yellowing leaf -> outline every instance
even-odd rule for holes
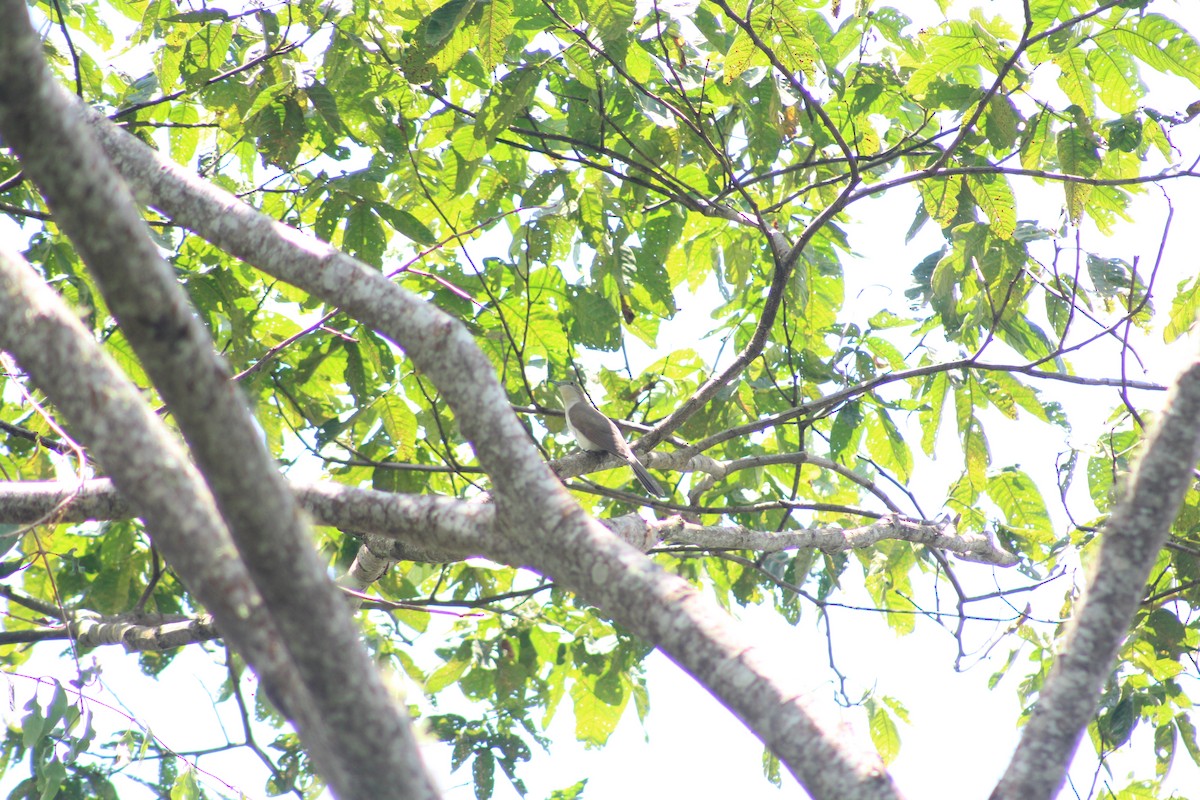
[[[1003,175],[991,173],[971,173],[966,176],[966,182],[976,203],[988,217],[992,231],[999,239],[1011,239],[1016,227],[1016,218],[1015,201],[1011,188]]]

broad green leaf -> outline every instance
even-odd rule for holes
[[[901,482],[906,483],[910,477],[912,466],[912,458],[906,442],[885,409],[875,408],[874,413],[867,416],[867,431],[865,443],[873,459],[884,469],[894,473]]]
[[[1175,22],[1157,12],[1127,18],[1122,25],[1105,31],[1096,37],[1101,44],[1111,36],[1132,54],[1155,69],[1187,78],[1196,86],[1200,87],[1200,47],[1195,38]]]
[[[978,25],[959,20],[952,20],[928,32],[923,37],[926,43],[925,58],[918,64],[909,79],[906,88],[917,99],[923,98],[935,80],[949,79],[969,73],[977,78],[979,67],[992,65],[996,48],[995,39]]]
[[[486,69],[494,69],[505,57],[508,36],[512,32],[514,20],[511,0],[487,0],[484,4],[479,26],[480,41],[478,47],[479,55]]]
[[[523,69],[505,76],[488,96],[474,126],[475,138],[485,140],[489,148],[495,143],[497,137],[506,130],[516,117],[524,112],[532,100],[541,74],[536,69]]]
[[[374,210],[369,203],[354,203],[345,219],[341,246],[351,255],[373,266],[381,266],[385,243],[385,238]]]
[[[784,0],[767,0],[754,4],[750,23],[763,42],[775,55],[780,65],[789,73],[811,74],[816,54],[816,45],[809,33],[809,23],[799,11],[795,3]]]
[[[170,22],[180,22],[192,24],[199,24],[217,21],[227,21],[229,18],[229,13],[221,9],[208,9],[204,10],[191,11],[163,17],[163,21]]]
[[[454,32],[459,25],[478,4],[480,0],[451,0],[433,11],[422,23],[422,35],[426,46],[435,46],[443,44]]]
[[[984,129],[989,142],[998,152],[1008,153],[1017,139],[1019,127],[1022,120],[1020,115],[1015,106],[1010,99],[1002,95],[998,95],[990,99],[984,119]]]
[[[962,185],[962,178],[957,176],[947,179],[934,179],[923,181],[918,184],[926,212],[943,227],[949,224],[958,214],[959,206],[959,195]]]
[[[427,245],[435,244],[437,239],[430,229],[414,216],[406,211],[384,203],[372,205],[373,210],[391,227],[408,238],[420,244]]]
[[[1037,390],[1021,382],[1016,376],[1005,371],[996,371],[988,374],[982,383],[989,392],[989,397],[995,402],[994,391],[998,391],[1013,402],[1019,407],[1043,422],[1050,422],[1050,417],[1047,412],[1047,404],[1040,399]],[[1012,418],[1016,418],[1014,407]]]
[[[445,688],[458,681],[470,666],[470,659],[461,647],[453,659],[445,663],[431,674],[425,682],[424,690],[429,694],[437,694]]]
[[[966,183],[975,201],[988,217],[993,233],[1002,240],[1011,238],[1016,227],[1016,217],[1015,200],[1011,188],[1003,175],[971,173],[965,176]]]
[[[305,89],[305,93],[313,106],[335,133],[342,133],[345,128],[340,116],[335,98],[326,85],[319,81],[315,81]]]
[[[1032,361],[1040,360],[1052,353],[1052,344],[1042,329],[1023,315],[1006,315],[1001,320],[997,332],[1001,339],[1024,357]]]
[[[409,461],[415,454],[419,428],[417,418],[404,399],[391,394],[384,394],[377,399],[373,406],[377,412],[387,434],[396,459],[403,461]]]
[[[1057,159],[1056,139],[1052,134],[1054,115],[1041,111],[1034,114],[1027,122],[1021,135],[1020,156],[1022,167],[1026,169],[1044,169]]]
[[[634,20],[635,4],[630,0],[581,0],[585,17],[590,25],[594,27],[603,42],[611,46],[623,39]]]
[[[1008,468],[988,478],[987,494],[1001,510],[1008,526],[1025,540],[1044,546],[1050,545],[1054,538],[1054,533],[1042,496],[1033,480],[1023,471],[1017,468]]]
[[[1085,52],[1076,48],[1069,48],[1055,55],[1053,62],[1059,69],[1058,85],[1067,96],[1070,102],[1083,109],[1088,116],[1095,116],[1095,91],[1092,78],[1086,71],[1087,57]]]
[[[475,753],[475,757],[472,764],[472,773],[476,798],[480,800],[489,800],[494,790],[494,782],[495,760],[491,750],[480,750]]]
[[[965,425],[960,425],[960,435],[964,454],[965,476],[974,492],[982,492],[985,487],[986,473],[990,463],[990,453],[983,427],[975,416],[971,415]]]
[[[189,767],[180,775],[171,788],[169,795],[170,800],[200,800],[202,794],[196,778],[195,770]]]
[[[1169,322],[1164,331],[1164,341],[1169,343],[1190,331],[1195,326],[1200,309],[1200,278],[1193,278],[1188,281],[1180,282],[1177,288],[1177,292],[1172,302]]]
[[[830,457],[836,461],[840,461],[851,446],[857,442],[863,417],[861,406],[859,402],[855,401],[847,404],[835,415],[829,441]]]
[[[619,679],[610,672],[598,678],[578,675],[570,693],[574,708],[576,739],[590,747],[601,746],[605,744],[619,721],[629,698],[628,692],[619,691],[614,694],[606,690],[616,683],[619,687]]]
[[[922,433],[921,445],[924,453],[928,456],[933,456],[942,419],[946,396],[950,386],[949,378],[945,372],[938,372],[931,377],[928,383],[926,391],[921,399],[927,406],[928,410],[923,410],[919,416]]]
[[[1094,139],[1088,134],[1076,127],[1071,127],[1060,133],[1057,138],[1059,164],[1062,171],[1069,175],[1089,177],[1094,175],[1100,164]],[[1068,181],[1063,184],[1066,195],[1067,209],[1070,220],[1076,224],[1081,220],[1085,204],[1092,191],[1092,187],[1084,183]]]
[[[743,74],[748,68],[761,62],[765,63],[768,59],[757,47],[749,34],[744,29],[739,29],[724,59],[723,79],[726,84],[730,84]]]
[[[892,763],[899,753],[901,744],[899,731],[892,716],[884,705],[880,703],[870,703],[868,708],[869,722],[869,728],[872,742],[885,765]]]
[[[1138,105],[1138,101],[1144,90],[1139,79],[1137,67],[1131,56],[1125,49],[1118,46],[1105,47],[1100,46],[1086,53],[1086,61],[1088,69],[1094,79],[1101,101],[1117,114],[1127,114],[1134,111]]]

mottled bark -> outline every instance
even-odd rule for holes
[[[179,425],[280,636],[279,643],[299,671],[320,720],[320,728],[300,726],[306,741],[321,736],[341,763],[322,757],[321,766],[341,798],[433,798],[438,794],[422,764],[407,716],[392,700],[354,628],[347,605],[312,545],[310,532],[241,395],[170,268],[159,255],[129,191],[96,142],[84,120],[81,107],[50,75],[23,1],[0,1],[0,86],[0,130],[94,276],[108,306]]]
[[[1092,564],[1089,582],[1068,626],[1060,652],[1043,687],[1012,760],[992,795],[992,800],[1049,800],[1057,795],[1084,730],[1095,713],[1103,684],[1112,673],[1117,655],[1144,592],[1151,569],[1167,537],[1200,457],[1200,362],[1192,362],[1173,387],[1162,414],[1153,427],[1124,494],[1099,536],[1100,548]]]

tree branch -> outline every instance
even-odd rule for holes
[[[331,783],[345,798],[435,797],[437,793],[422,764],[410,726],[391,698],[350,621],[349,610],[311,544],[308,528],[229,373],[169,266],[157,252],[126,185],[107,160],[84,121],[78,101],[65,93],[48,72],[23,1],[5,0],[0,6],[0,27],[8,32],[0,44],[0,84],[29,89],[0,97],[0,122],[6,143],[18,152],[25,170],[42,191],[56,218],[96,277],[104,298],[154,383],[176,417],[281,638],[275,644],[288,652],[309,692],[317,725],[302,726],[307,741],[324,739],[336,757],[322,756],[320,763]],[[379,765],[377,770],[355,769],[355,758]]]
[[[993,800],[1020,800],[1055,797],[1084,730],[1095,712],[1101,687],[1110,675],[1117,654],[1144,591],[1151,567],[1164,543],[1200,456],[1200,360],[1194,360],[1184,371],[1169,394],[1162,414],[1147,439],[1144,452],[1130,478],[1128,488],[1100,535],[1100,550],[1091,566],[1091,578],[1073,618],[1069,622],[1060,653],[1042,689],[1012,761],[991,796]]]
[[[55,520],[72,517],[66,510],[76,504],[91,513],[138,514],[145,522],[155,542],[196,597],[221,621],[231,642],[248,657],[273,697],[298,710],[302,724],[316,721],[306,715],[311,704],[295,670],[278,646],[278,633],[243,565],[238,559],[207,488],[173,436],[146,405],[138,389],[124,376],[84,329],[79,320],[17,255],[0,243],[0,348],[10,351],[66,417],[75,433],[108,467],[114,481],[92,481],[80,486],[69,482],[35,489],[31,496],[14,505],[27,524],[48,516]],[[7,123],[4,104],[0,102],[0,129]],[[14,484],[4,482],[0,488],[10,490]],[[114,483],[126,498],[118,498]]]
[[[434,496],[402,494],[350,487],[328,482],[293,484],[296,500],[316,523],[362,534],[379,562],[363,574],[338,583],[361,590],[381,576],[381,565],[400,560],[438,562],[459,561],[475,555],[503,562],[506,543],[497,527],[494,506]],[[892,514],[871,525],[847,529],[828,526],[774,533],[737,526],[694,526],[678,516],[648,521],[635,514],[599,521],[620,539],[645,553],[665,540],[699,547],[744,549],[764,552],[808,548],[841,551],[865,547],[885,539],[902,540],[947,550],[967,559],[1006,567],[1015,564],[1015,557],[994,545],[986,535],[956,533],[946,523],[918,521]],[[56,522],[128,518],[133,508],[121,502],[114,487],[108,480],[92,480],[78,488],[59,482],[0,482],[0,524],[24,524],[57,509]]]

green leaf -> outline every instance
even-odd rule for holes
[[[342,241],[342,247],[351,255],[375,267],[381,267],[386,240],[372,205],[364,202],[353,204],[345,220]]]
[[[1118,46],[1105,47],[1101,45],[1086,52],[1087,68],[1095,80],[1101,101],[1116,113],[1123,115],[1135,111],[1144,92],[1144,88],[1139,79],[1137,67],[1129,52]]]
[[[179,22],[191,24],[200,24],[217,21],[229,21],[229,13],[221,9],[214,8],[185,12],[173,15],[163,17],[162,20],[166,22]]]
[[[1088,275],[1098,295],[1107,298],[1120,297],[1128,294],[1135,281],[1132,266],[1120,258],[1103,259],[1090,254],[1087,258]]]
[[[620,318],[615,308],[601,293],[592,289],[580,289],[572,286],[568,291],[569,311],[566,321],[569,331],[569,339],[578,346],[607,351],[612,351],[618,349],[621,337]]]
[[[1017,139],[1021,118],[1015,106],[1008,97],[1001,95],[996,95],[989,101],[984,120],[984,130],[990,144],[999,152],[1008,153]]]
[[[809,22],[800,12],[795,3],[787,0],[767,0],[753,4],[750,22],[760,38],[775,55],[778,61],[789,74],[798,72],[807,75],[811,75],[816,55],[816,45],[809,32]]]
[[[1008,315],[1001,319],[997,332],[1002,340],[1031,361],[1039,360],[1049,355],[1052,351],[1052,346],[1049,339],[1040,328],[1023,315]]]
[[[1105,748],[1115,748],[1124,745],[1131,736],[1137,721],[1136,705],[1132,698],[1123,698],[1111,709],[1101,714],[1097,722],[1100,738]]]
[[[899,731],[891,715],[882,703],[868,702],[869,728],[872,742],[885,765],[891,764],[899,754],[901,742]]]
[[[200,117],[195,107],[188,105],[177,105],[172,107],[168,113],[169,120],[179,127],[173,127],[167,132],[171,158],[179,163],[187,163],[191,161],[195,154],[200,139],[198,130],[193,126],[200,122]]]
[[[423,245],[432,245],[437,243],[437,238],[427,226],[411,214],[406,211],[384,203],[372,204],[371,208],[392,228],[413,241]]]
[[[765,64],[767,60],[766,55],[759,51],[750,35],[744,30],[739,28],[731,45],[725,56],[723,74],[723,80],[725,84],[730,84],[743,74],[748,68],[761,62]]]
[[[480,38],[478,48],[479,55],[486,69],[493,69],[502,61],[506,53],[508,36],[512,33],[514,21],[511,0],[487,0],[483,9],[479,27]]]
[[[597,691],[606,686],[611,687],[617,676],[606,675],[598,679],[583,675],[578,675],[570,693],[573,703],[576,723],[575,730],[577,740],[590,747],[601,746],[605,744],[617,725],[629,698],[628,693],[618,693],[615,697],[610,691]]]
[[[472,771],[475,793],[477,800],[487,800],[492,796],[494,788],[495,758],[490,750],[481,750],[476,752],[472,767]]]
[[[547,800],[583,800],[587,779],[583,779],[569,787],[562,789],[552,791]]]
[[[950,224],[958,214],[959,208],[959,196],[964,180],[958,176],[948,178],[939,178],[920,182],[918,186],[926,212],[937,222],[944,227]]]
[[[1049,546],[1054,540],[1054,532],[1040,491],[1029,475],[1017,468],[1008,468],[988,479],[987,493],[1000,509],[1009,528],[1024,540],[1042,546]]]
[[[1000,405],[996,400],[996,392],[1000,393],[1006,398],[1038,419],[1044,422],[1051,421],[1047,409],[1047,404],[1041,400],[1037,390],[1024,384],[1014,375],[1005,371],[991,372],[987,377],[987,381],[983,384],[993,402]],[[1014,410],[1011,418],[1017,418]]]
[[[1101,33],[1095,37],[1098,42],[1104,42],[1111,37],[1133,54],[1155,69],[1187,78],[1196,86],[1200,88],[1200,44],[1184,29],[1172,20],[1159,14],[1152,13],[1126,19],[1125,24]]]
[[[830,441],[829,446],[831,460],[840,461],[847,450],[855,443],[863,417],[861,404],[858,400],[848,403],[840,409],[834,420],[833,426],[830,433]]]
[[[1169,321],[1164,331],[1164,341],[1168,343],[1174,341],[1194,328],[1200,309],[1200,278],[1195,277],[1189,280],[1182,281],[1178,286],[1176,295],[1172,302]]]
[[[1100,162],[1095,142],[1091,135],[1076,127],[1071,127],[1060,133],[1057,138],[1059,166],[1065,174],[1092,177],[1099,168]],[[1076,224],[1081,220],[1084,205],[1092,191],[1091,185],[1070,181],[1063,184],[1066,195],[1068,214],[1071,221]]]
[[[974,415],[970,415],[965,426],[960,423],[960,436],[962,441],[966,471],[965,475],[973,491],[977,493],[984,491],[986,480],[985,476],[990,462],[990,453],[983,427]]]
[[[170,800],[200,800],[202,794],[196,779],[195,770],[189,767],[177,778],[170,790],[169,796]]]
[[[379,397],[373,406],[378,413],[395,454],[396,459],[408,462],[416,453],[419,425],[415,414],[404,399],[389,393]]]
[[[1011,188],[1003,175],[988,173],[972,173],[965,176],[966,183],[975,201],[988,217],[992,231],[999,239],[1006,240],[1011,238],[1016,228],[1016,217],[1015,200]]]
[[[1060,70],[1058,84],[1071,102],[1082,109],[1089,117],[1095,115],[1095,105],[1094,84],[1086,69],[1087,57],[1085,52],[1077,48],[1068,48],[1054,56],[1053,62]]]
[[[912,460],[911,453],[898,429],[886,411],[881,408],[875,408],[873,414],[867,417],[867,432],[865,443],[872,457],[882,468],[893,472],[902,483],[907,483],[911,474]]]
[[[421,84],[430,82],[456,65],[466,52],[478,43],[477,32],[487,0],[450,0],[421,21],[414,32],[410,43],[400,55],[399,64],[407,80],[412,83]]]
[[[316,110],[335,133],[341,133],[345,130],[345,126],[340,116],[335,98],[326,85],[319,81],[315,81],[305,89],[305,94]]]
[[[451,0],[433,11],[422,23],[422,32],[425,44],[429,46],[436,46],[445,43],[474,8],[480,0]]]
[[[469,653],[460,648],[453,659],[445,663],[430,674],[424,685],[425,692],[429,695],[437,694],[450,685],[459,681],[470,665]]]
[[[1046,112],[1037,112],[1029,119],[1021,135],[1020,154],[1021,166],[1026,169],[1043,169],[1052,164],[1057,159],[1056,138],[1051,135],[1054,116]]]
[[[921,444],[922,450],[927,456],[932,456],[935,450],[938,433],[941,425],[946,396],[950,386],[949,376],[944,372],[938,372],[931,377],[922,399],[928,410],[923,409],[919,417],[922,434]]]
[[[540,78],[540,71],[528,67],[509,74],[490,92],[475,123],[474,134],[476,139],[485,141],[488,149],[494,144],[498,136],[504,132],[517,116],[525,112],[532,100]]]
[[[1185,746],[1185,747],[1194,764],[1200,765],[1200,745],[1197,741],[1197,736],[1196,729],[1186,714],[1181,714],[1176,715],[1173,721]]]
[[[907,82],[906,89],[914,98],[923,99],[934,81],[970,77],[977,78],[979,66],[992,65],[997,48],[995,39],[978,25],[960,20],[952,20],[924,34],[926,41],[925,58],[918,64]]]
[[[594,27],[604,43],[610,46],[624,46],[624,37],[634,21],[635,4],[630,0],[581,0],[584,15],[590,25]]]

